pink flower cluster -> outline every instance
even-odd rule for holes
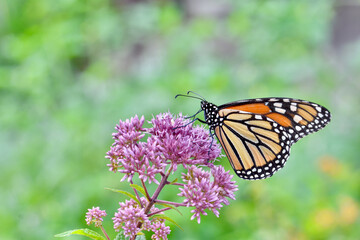
[[[155,218],[150,219],[146,213],[145,215],[144,209],[135,201],[133,199],[129,200],[126,200],[125,203],[119,203],[120,207],[113,218],[114,225],[115,231],[119,231],[122,228],[124,232],[124,235],[134,239],[135,235],[142,230],[153,231],[152,239],[162,239],[167,240],[167,235],[171,232],[170,227],[166,226],[163,219]],[[153,206],[150,211],[150,213],[158,212],[160,210]],[[140,199],[143,205],[147,205],[148,201],[143,197]]]
[[[173,165],[173,171],[177,171],[177,165],[181,164],[184,166],[197,164],[210,166],[210,161],[218,157],[221,152],[220,146],[216,143],[211,144],[212,140],[209,136],[208,131],[199,126],[193,127],[184,117],[175,118],[169,113],[165,113],[158,115],[150,121],[152,128],[143,128],[144,121],[144,117],[139,118],[136,116],[130,120],[120,121],[116,128],[117,132],[112,135],[115,141],[108,152],[106,157],[111,161],[107,165],[110,171],[120,172],[125,174],[122,180],[126,179],[131,180],[136,172],[139,174],[139,178],[150,183],[153,181],[160,184],[155,178],[156,174],[164,173],[167,165],[171,162]],[[145,137],[145,132],[150,134],[146,141],[139,141]]]
[[[189,120],[185,120],[182,116],[175,118],[169,113],[164,114],[160,114],[151,120],[153,127],[148,129],[148,132],[152,135],[151,138],[156,144],[156,152],[162,157],[163,161],[171,161],[174,165],[174,171],[176,171],[176,165],[181,164],[185,167],[188,165],[209,165],[209,161],[216,159],[220,155],[221,150],[218,144],[211,144],[212,140],[209,136],[209,131],[199,126],[193,127],[189,122]]]
[[[229,202],[227,198],[235,199],[234,193],[237,189],[235,182],[231,181],[233,176],[226,172],[222,166],[213,166],[210,173],[194,166],[191,166],[188,170],[188,174],[183,174],[182,179],[186,183],[183,188],[180,188],[180,193],[177,195],[185,197],[184,203],[189,207],[194,207],[196,208],[190,212],[194,213],[191,219],[197,218],[198,223],[200,223],[200,214],[207,215],[205,211],[206,209],[210,209],[216,216],[220,216],[218,211],[224,204],[228,206]]]
[[[95,223],[95,226],[98,227],[101,225],[103,220],[102,217],[107,215],[105,211],[104,210],[100,210],[99,207],[93,207],[92,209],[88,209],[88,212],[86,214],[86,221],[89,226],[91,223]]]
[[[138,233],[144,230],[153,232],[152,239],[166,239],[171,229],[165,225],[165,220],[161,217],[164,211],[172,210],[171,206],[160,210],[154,206],[158,203],[164,203],[177,207],[181,206],[195,208],[190,212],[194,213],[191,219],[196,218],[199,223],[201,215],[207,215],[206,209],[210,210],[218,217],[219,209],[229,204],[228,199],[235,199],[234,193],[237,189],[235,182],[231,181],[232,177],[222,166],[216,166],[212,164],[221,153],[220,145],[210,137],[209,131],[199,126],[192,126],[189,120],[181,116],[175,117],[169,113],[156,115],[150,122],[151,128],[144,128],[144,117],[139,118],[135,116],[129,120],[119,122],[116,126],[116,131],[113,135],[114,142],[107,154],[106,158],[110,161],[107,165],[110,171],[124,173],[122,181],[127,180],[132,184],[137,176],[143,187],[147,197],[139,197],[137,190],[134,188],[138,202],[133,199],[120,202],[120,207],[113,218],[114,227],[115,231],[123,230],[124,234],[134,240]],[[158,196],[165,186],[171,185],[170,174],[177,171],[179,164],[188,172],[182,174],[182,182],[173,183],[181,187],[178,195],[185,198],[179,203],[159,200]],[[146,185],[153,182],[157,184],[157,188],[151,197]],[[207,167],[211,171],[205,171],[202,167]]]
[[[119,124],[116,127],[117,132],[112,134],[115,141],[108,152],[106,158],[110,159],[110,163],[107,165],[110,171],[125,173],[122,181],[126,179],[131,180],[136,172],[139,174],[139,178],[150,183],[153,181],[158,182],[155,178],[156,174],[163,172],[166,165],[155,151],[156,145],[149,137],[147,142],[143,142],[139,141],[145,136],[146,129],[141,126],[144,124],[144,117],[139,118],[136,116],[124,122],[120,120]]]

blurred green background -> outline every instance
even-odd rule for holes
[[[193,114],[200,108],[199,101],[192,99],[173,99],[176,94],[192,90],[202,95],[209,101],[218,104],[241,99],[273,96],[300,98],[316,102],[329,108],[333,116],[332,121],[325,129],[302,140],[292,147],[292,154],[285,168],[269,179],[260,181],[247,181],[234,177],[238,184],[237,200],[222,209],[218,219],[211,213],[202,219],[200,224],[190,220],[190,209],[181,209],[183,217],[173,211],[168,214],[182,226],[183,232],[171,223],[170,239],[359,239],[360,163],[359,159],[360,133],[360,80],[360,1],[285,1],[187,0],[169,1],[115,0],[58,0],[1,0],[0,6],[0,239],[52,239],[55,234],[71,229],[87,227],[84,218],[87,208],[98,205],[109,213],[104,223],[113,238],[111,218],[124,197],[105,190],[104,187],[127,188],[127,183],[120,183],[121,175],[109,172],[104,157],[112,142],[112,133],[118,120],[142,114],[148,119],[161,112]],[[163,199],[178,201],[176,189],[162,194]],[[220,163],[230,170],[227,159],[223,158]],[[69,239],[85,239],[79,235]]]

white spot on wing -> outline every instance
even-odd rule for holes
[[[285,109],[276,107],[275,110],[275,111],[280,113],[283,114],[286,112]]]
[[[291,111],[295,112],[297,109],[298,108],[294,105],[291,105],[290,108]]]
[[[302,119],[302,117],[298,115],[295,115],[293,118],[296,123],[299,123]]]
[[[276,107],[280,107],[281,108],[282,107],[282,103],[276,102],[278,103],[274,103],[275,108]]]

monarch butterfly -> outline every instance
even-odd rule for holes
[[[218,106],[207,101],[201,96],[193,92],[189,91],[187,95],[179,94],[174,98],[181,96],[195,98],[201,100],[201,108],[195,115],[191,116],[197,120],[208,125],[211,133],[216,135],[229,160],[232,167],[237,175],[241,178],[249,180],[264,179],[272,176],[275,172],[283,167],[289,157],[291,145],[298,141],[301,138],[326,126],[330,121],[331,115],[329,111],[324,107],[315,103],[298,99],[286,98],[261,98],[236,101]],[[205,121],[194,117],[204,110]],[[189,95],[190,92],[198,96]]]

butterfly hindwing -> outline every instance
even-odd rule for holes
[[[221,125],[215,127],[215,133],[221,144],[236,174],[240,177],[246,179],[260,179],[272,176],[274,172],[283,167],[289,155],[291,140],[284,130],[284,128],[269,118],[259,114],[233,112],[225,114]],[[220,111],[220,116],[225,112]]]

